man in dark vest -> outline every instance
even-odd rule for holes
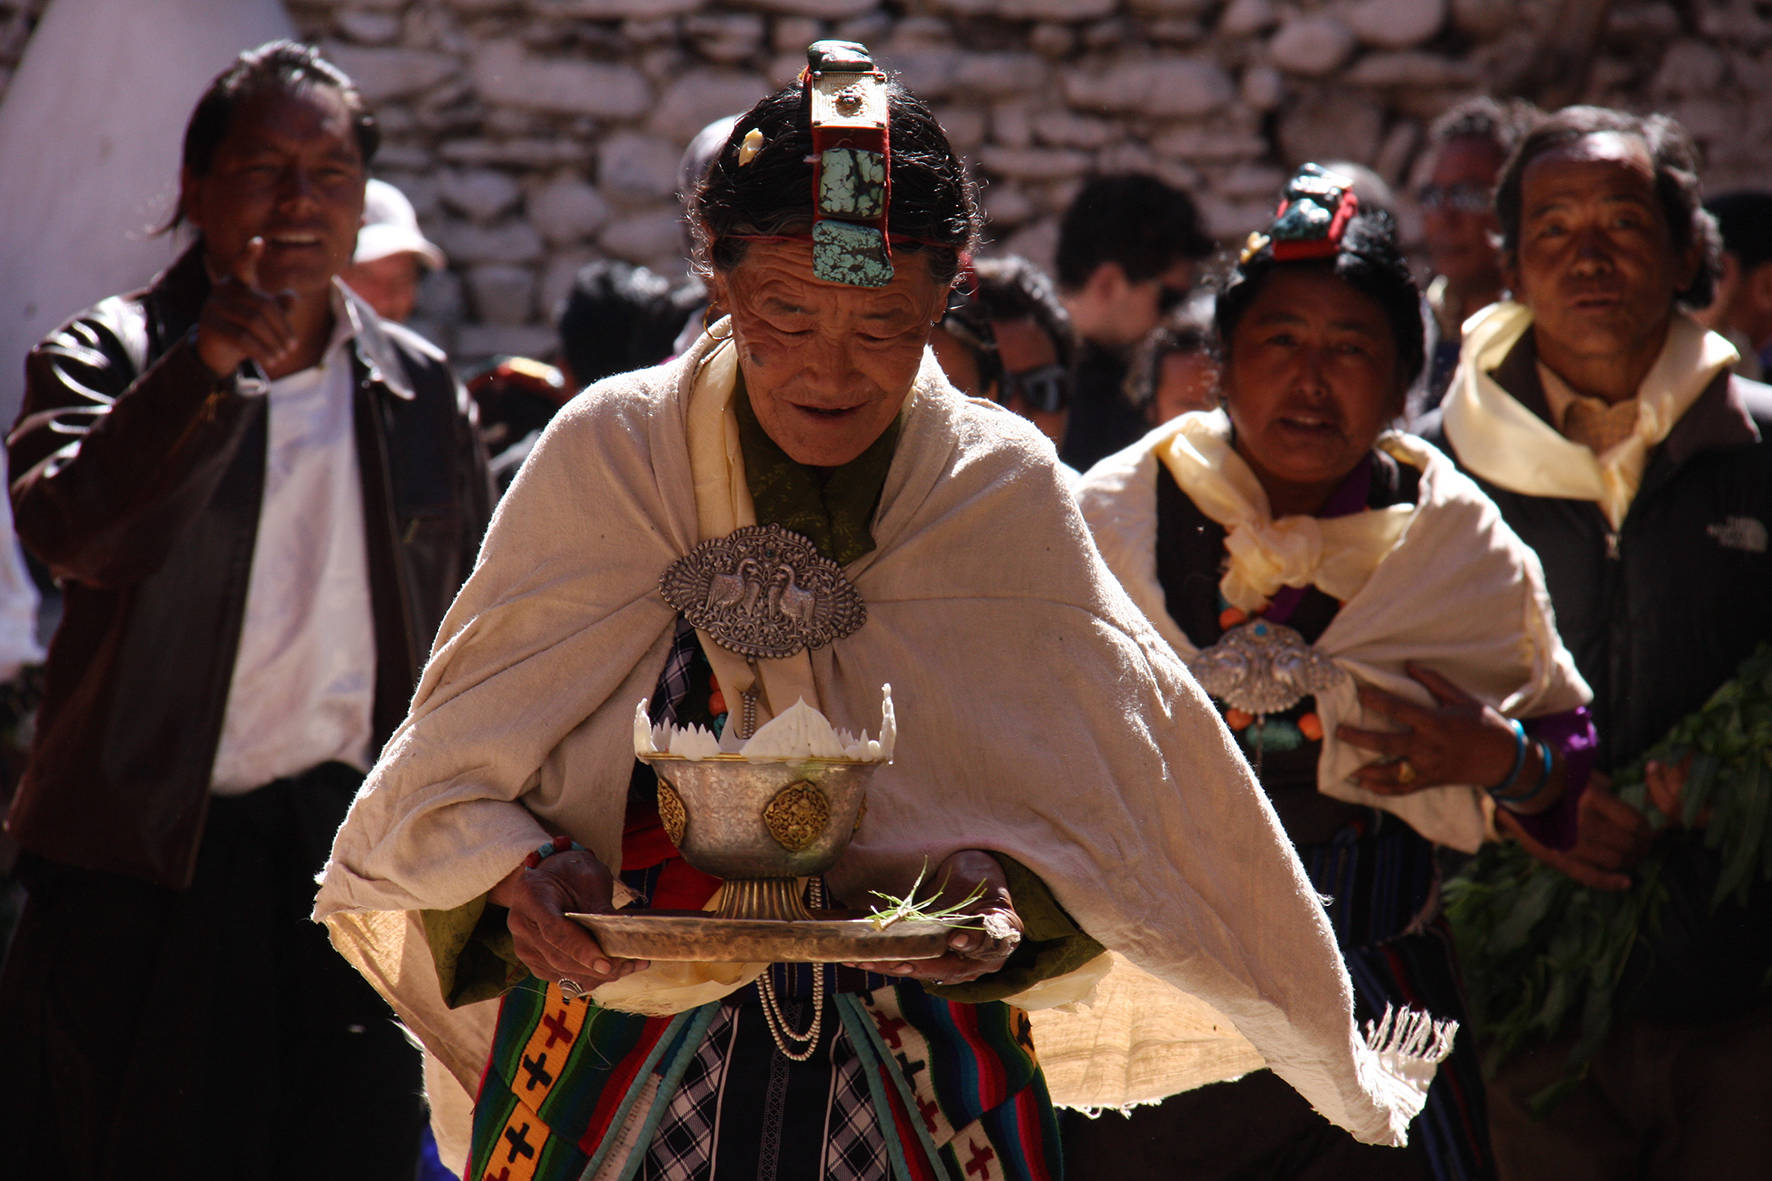
[[[1467,321],[1460,364],[1442,408],[1444,442],[1541,558],[1561,634],[1593,692],[1597,772],[1579,803],[1578,836],[1570,852],[1539,854],[1594,889],[1632,888],[1631,870],[1654,841],[1669,855],[1661,873],[1672,899],[1655,928],[1642,931],[1618,993],[1618,1017],[1576,1089],[1538,1121],[1527,1100],[1563,1074],[1575,1035],[1525,1048],[1490,1086],[1492,1134],[1503,1178],[1739,1177],[1772,1175],[1772,1078],[1765,1066],[1772,1058],[1772,890],[1762,881],[1746,901],[1712,902],[1722,859],[1705,841],[1703,816],[1652,833],[1644,815],[1611,793],[1606,776],[1630,765],[1705,701],[1772,632],[1772,446],[1772,389],[1731,374],[1737,351],[1683,310],[1707,303],[1716,266],[1715,230],[1700,204],[1692,141],[1675,121],[1592,107],[1568,107],[1530,127],[1502,170],[1495,197],[1510,299]],[[1680,817],[1683,767],[1649,765],[1645,781],[1659,811]]]

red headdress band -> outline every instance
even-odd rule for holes
[[[808,47],[808,66],[801,76],[810,115],[813,155],[813,248],[815,276],[830,281],[870,287],[885,286],[893,277],[890,241],[886,231],[890,201],[890,128],[885,74],[877,69],[865,47],[852,41],[819,41]]]
[[[1348,179],[1314,164],[1305,164],[1288,184],[1272,224],[1265,235],[1272,243],[1274,260],[1282,262],[1332,257],[1339,252],[1346,226],[1358,209],[1358,199]]]

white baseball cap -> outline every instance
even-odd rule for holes
[[[412,204],[400,190],[388,182],[372,178],[366,183],[363,222],[358,234],[353,261],[360,264],[402,253],[418,254],[431,269],[440,269],[446,265],[446,257],[441,248],[424,237],[420,230]]]

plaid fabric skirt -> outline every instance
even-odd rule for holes
[[[556,986],[533,980],[507,994],[477,1105],[468,1177],[473,1181],[525,1181],[608,1177],[681,1181],[721,1178],[931,1181],[1037,1181],[1061,1176],[1056,1120],[1032,1050],[1025,1013],[1004,1004],[963,1005],[937,1000],[912,983],[889,983],[870,992],[833,992],[826,1000],[822,1034],[809,1061],[792,1062],[774,1047],[755,988],[671,1018],[644,1018],[565,999]],[[776,988],[789,1027],[806,1030],[814,1017],[806,989],[811,969],[775,967]]]

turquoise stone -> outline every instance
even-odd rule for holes
[[[1333,219],[1333,213],[1311,200],[1299,200],[1292,203],[1287,210],[1272,226],[1269,231],[1270,236],[1277,240],[1296,240],[1309,241],[1321,239],[1327,236]]]
[[[814,276],[825,281],[864,287],[883,287],[892,280],[894,272],[887,250],[886,237],[878,228],[825,219],[814,224],[812,238]]]
[[[826,215],[858,220],[876,219],[883,215],[885,203],[886,165],[881,153],[851,148],[826,149],[821,155],[818,198],[821,211]]]
[[[1276,752],[1285,752],[1300,749],[1307,741],[1302,731],[1290,720],[1270,717],[1244,728],[1238,735],[1246,749]]]

